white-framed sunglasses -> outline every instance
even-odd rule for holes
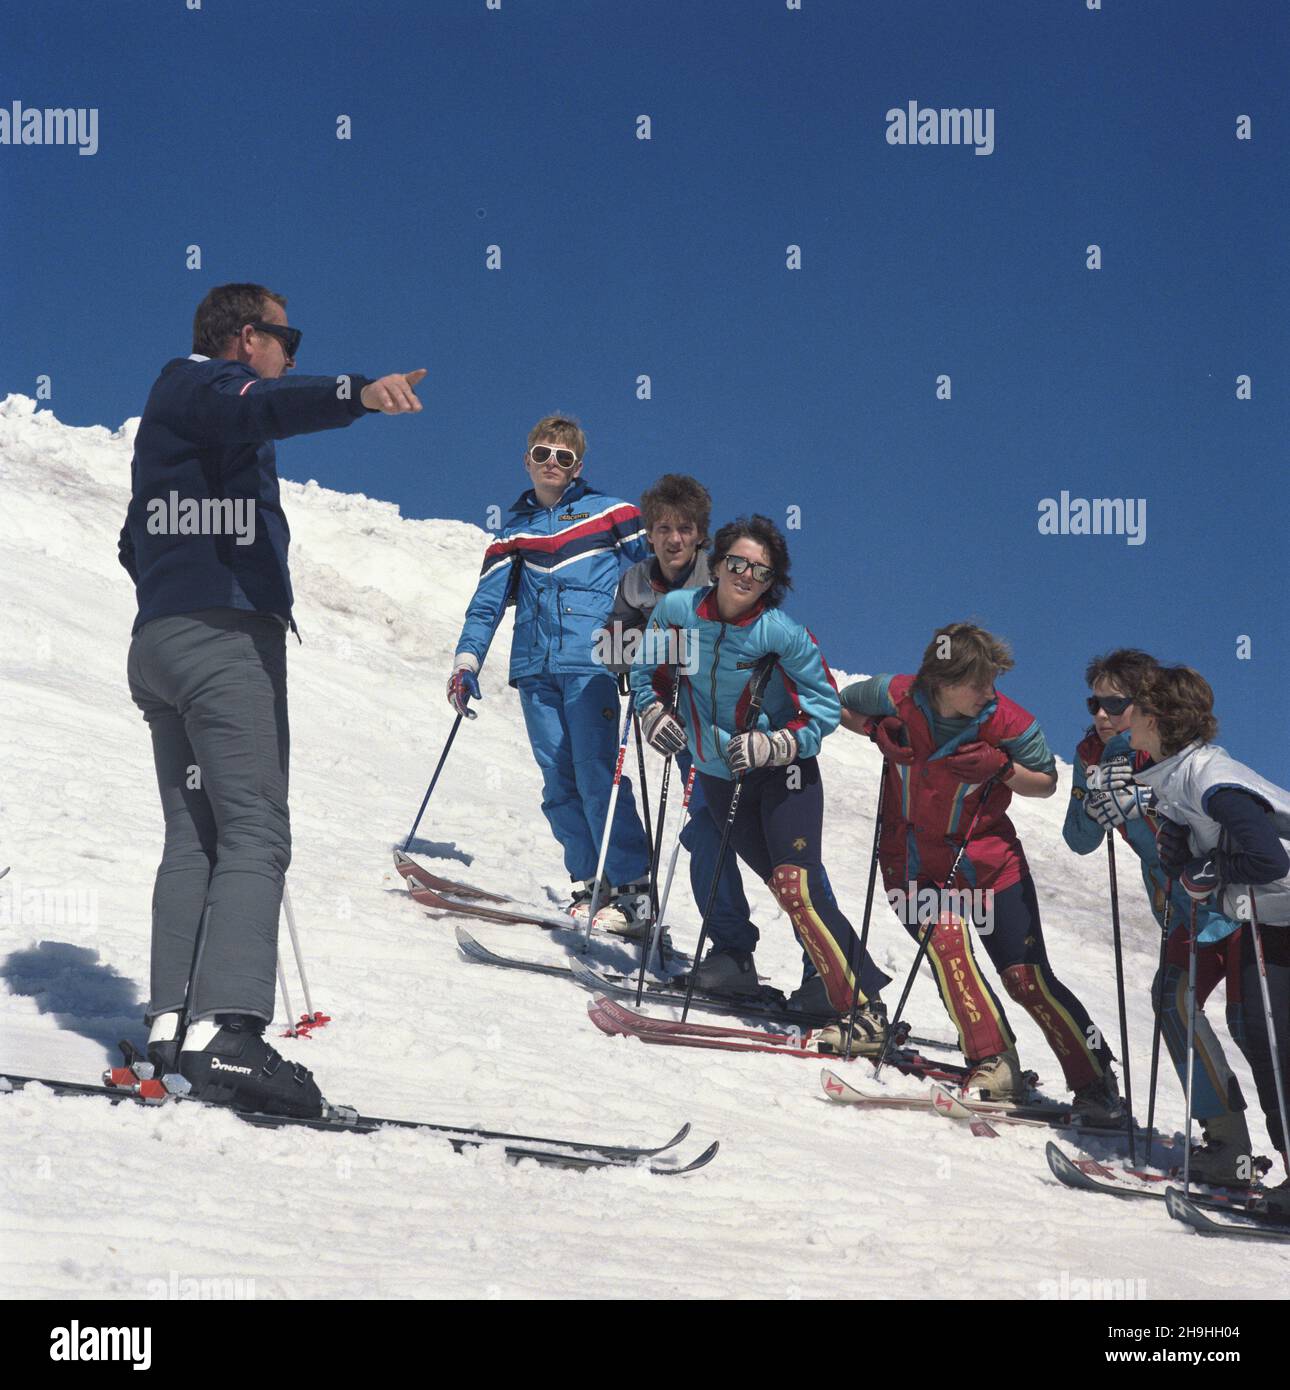
[[[529,449],[528,456],[535,465],[545,465],[554,455],[554,460],[559,467],[567,470],[573,468],[578,463],[578,456],[572,450],[544,445],[535,445]]]

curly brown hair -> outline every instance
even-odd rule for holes
[[[936,688],[968,682],[979,685],[994,681],[998,675],[1012,669],[1015,664],[1007,642],[977,625],[965,621],[946,625],[936,632],[924,652],[915,682],[920,689],[929,694]]]
[[[1213,713],[1213,691],[1208,682],[1195,669],[1180,665],[1172,667],[1159,667],[1149,675],[1135,695],[1135,703],[1139,712],[1155,717],[1163,755],[1168,758],[1195,740],[1208,744],[1216,738],[1219,725]]]
[[[1085,671],[1085,681],[1091,689],[1101,679],[1114,685],[1126,696],[1133,697],[1151,673],[1160,668],[1155,658],[1138,649],[1117,649],[1109,653],[1091,659]]]
[[[711,515],[711,498],[706,488],[689,475],[670,473],[659,478],[641,497],[640,506],[647,531],[651,530],[658,521],[670,513],[693,522],[700,534],[699,545],[708,544]]]

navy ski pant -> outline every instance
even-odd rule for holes
[[[233,1011],[273,1019],[278,924],[285,872],[291,859],[288,789],[289,742],[284,625],[276,616],[231,609],[213,609],[150,620],[132,638],[127,667],[131,695],[150,729],[165,828],[164,851],[155,882],[152,909],[151,996],[147,1018],[182,1008],[187,994],[189,1022]]]
[[[856,970],[860,976],[861,1002],[875,998],[890,979],[860,947],[859,937],[838,905],[821,859],[823,789],[817,760],[809,757],[787,767],[761,768],[745,774],[729,846],[763,879],[787,914],[797,936],[824,981],[831,1004],[841,1013],[850,1010]],[[724,827],[737,783],[701,772],[698,778],[716,824]]]

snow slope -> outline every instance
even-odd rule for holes
[[[289,878],[316,1003],[335,1016],[329,1028],[283,1049],[313,1065],[327,1095],[373,1112],[579,1137],[659,1142],[684,1119],[723,1148],[706,1172],[675,1182],[633,1171],[577,1175],[505,1166],[495,1153],[456,1157],[442,1142],[406,1132],[359,1138],[259,1131],[198,1107],[143,1111],[39,1093],[0,1096],[3,1215],[0,1297],[165,1295],[201,1287],[252,1296],[705,1296],[1268,1297],[1284,1290],[1285,1251],[1200,1241],[1169,1221],[1162,1208],[1070,1193],[1048,1178],[1041,1133],[1013,1130],[988,1143],[930,1115],[839,1110],[821,1100],[815,1063],[674,1049],[603,1037],[586,1020],[586,994],[562,980],[490,970],[459,959],[450,921],[424,912],[401,891],[390,868],[450,725],[442,685],[485,536],[470,524],[405,519],[387,502],[284,483],[303,645],[290,648],[295,856]],[[114,552],[127,500],[133,429],[69,428],[19,395],[0,402],[0,568],[7,593],[0,628],[0,862],[15,866],[0,887],[0,1067],[93,1080],[124,1035],[142,1041],[151,882],[163,838],[146,731],[124,685],[134,595]],[[415,847],[429,866],[541,903],[564,885],[514,693],[504,685],[505,633],[486,668],[480,718],[464,727]],[[1104,859],[1072,856],[1059,838],[1069,768],[1051,801],[1013,803],[1040,891],[1053,961],[1110,1035],[1117,1030]],[[841,733],[826,742],[826,861],[841,903],[859,921],[879,760],[868,742]],[[1132,865],[1121,864],[1134,1073],[1143,1112],[1152,1022],[1146,993],[1159,941]],[[798,949],[768,892],[748,884],[763,937],[759,968],[790,988],[798,979]],[[476,936],[503,949],[558,960],[562,947],[541,932],[471,924]],[[887,971],[903,979],[913,947],[880,903],[872,937]],[[1029,1018],[1013,1008],[1024,1060],[1057,1092],[1061,1075]],[[910,1016],[923,1031],[949,1032],[929,979],[915,988]],[[691,945],[698,917],[682,887],[672,915],[678,944]],[[1159,1109],[1164,1127],[1182,1123],[1182,1093],[1166,1070]],[[881,669],[862,632],[837,659]],[[308,439],[280,448],[283,472],[308,468]],[[1260,1115],[1250,1111],[1257,1146],[1268,1148]],[[375,442],[353,430],[355,451]]]

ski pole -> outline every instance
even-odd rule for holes
[[[1250,885],[1250,920],[1264,1010],[1282,1130],[1282,1160],[1290,1175],[1290,1127],[1287,1123],[1287,1108],[1283,1077],[1275,1027],[1261,933],[1258,923],[1254,887]]]
[[[403,846],[403,853],[408,852],[463,719],[463,717],[476,718],[475,711],[468,710],[458,713],[449,734],[409,834]],[[517,561],[513,561],[511,574],[508,579],[506,593],[503,600],[501,612],[512,602],[518,588],[520,569]],[[482,670],[487,654],[486,650],[475,672],[476,678]]]
[[[279,985],[282,995],[284,1008],[288,1021],[288,1032],[285,1036],[296,1036],[295,1029],[295,1016],[290,1001],[286,979],[280,955],[279,955],[276,962],[277,976]]]
[[[1123,968],[1117,875],[1115,855],[1114,832],[1108,830],[1107,841],[1110,893],[1121,1043],[1125,1082],[1126,1124],[1131,1165],[1136,1167],[1135,1123],[1133,1113],[1130,1064]]]
[[[740,776],[735,782],[714,866],[712,879],[703,913],[699,937],[687,983],[687,989],[681,1017],[683,1023],[687,1020],[698,969],[702,959],[702,950],[706,940],[709,922],[719,888],[722,869],[727,854],[745,777]],[[744,733],[755,728],[768,680],[778,658],[776,653],[769,653],[759,661],[747,688],[749,698]]]
[[[889,1021],[888,1032],[881,1052],[875,1064],[875,1080],[886,1062],[892,1039],[922,962],[927,953],[935,929],[939,922],[939,912],[937,922],[929,923],[926,932],[922,935],[913,965],[907,977],[895,1014]],[[992,776],[986,783],[945,882],[939,893],[943,893],[951,887],[982,809],[996,782]]]
[[[636,1004],[639,1008],[643,993],[645,972],[656,940],[659,946],[659,963],[661,968],[663,963],[662,948],[661,905],[658,890],[658,874],[660,863],[672,766],[675,755],[669,753],[665,758],[660,790],[659,813],[651,851],[650,868],[650,895],[652,918],[646,937],[638,980]],[[678,667],[674,665],[669,668],[669,688],[674,692],[668,707],[674,706]],[[636,719],[638,750],[640,746],[641,732],[639,714]],[[642,758],[641,776],[644,782],[644,767]],[[629,687],[628,697],[632,699]]]
[[[638,760],[638,770],[640,782],[642,810],[647,843],[652,845],[654,838],[654,828],[651,815],[642,734],[639,717],[634,708],[634,702],[629,694],[628,699],[631,706]],[[657,913],[656,881],[653,872],[653,862],[651,858],[651,871],[649,877],[649,894],[651,911]]]
[[[1183,1188],[1184,1197],[1189,1196],[1193,1098],[1193,1083],[1196,1005],[1197,943],[1197,904],[1193,898],[1190,913],[1190,931],[1188,973],[1186,1056],[1187,1075],[1186,1080],[1185,1150],[1184,1155]]]
[[[603,872],[611,836],[616,805],[619,793],[626,750],[634,719],[634,703],[629,699],[618,748],[613,779],[604,829],[602,835],[592,897],[589,908],[582,949],[585,953],[589,945],[592,926],[599,907]]]
[[[1164,975],[1172,900],[1173,880],[1167,878],[1165,899],[1162,915],[1161,943],[1156,982],[1158,993],[1155,1001],[1155,1023],[1153,1037],[1151,1071],[1149,1091],[1149,1109],[1147,1121],[1147,1139],[1146,1162],[1150,1166],[1154,1132],[1154,1118],[1156,1101],[1163,1012]]]
[[[446,741],[419,810],[403,846],[403,852],[407,853],[415,835],[463,719],[463,715],[458,713]]]
[[[306,1004],[306,1014],[309,1021],[313,1022],[316,1017],[312,1002],[299,941],[294,912],[288,887],[284,881],[283,892],[283,904],[298,971]]]
[[[667,874],[660,899],[657,917],[651,928],[650,941],[642,965],[637,987],[636,1006],[640,1007],[643,997],[645,963],[657,948],[659,955],[659,963],[662,967],[661,939],[666,909],[681,847],[681,833],[687,819],[696,772],[692,764],[685,784],[681,814],[677,828]]]
[[[879,846],[883,821],[883,805],[885,796],[888,759],[884,756],[881,765],[877,806],[875,816],[874,832],[860,941],[859,959],[855,963],[855,976],[852,1001],[844,1045],[844,1056],[849,1057],[858,1007],[862,964],[866,954],[879,854]]]

